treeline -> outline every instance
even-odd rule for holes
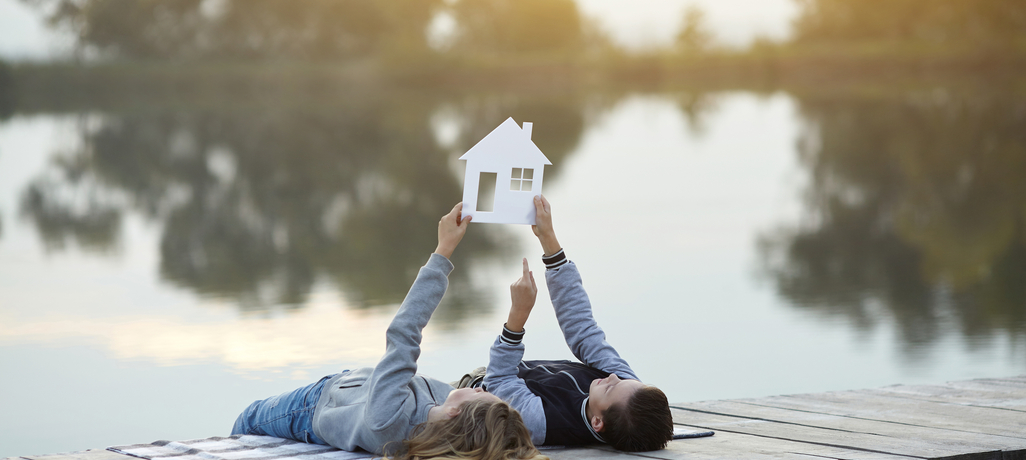
[[[440,0],[26,0],[44,11],[51,26],[71,32],[76,38],[79,51],[124,59],[209,58],[271,59],[347,59],[378,55],[405,57],[448,52],[465,54],[484,53],[574,53],[585,44],[581,16],[573,0],[462,0],[452,5]],[[442,15],[447,15],[458,27],[432,43],[428,29]]]
[[[898,44],[928,46],[939,46],[957,49],[1026,49],[1026,2],[1019,0],[800,0],[801,13],[793,24],[792,45],[807,45],[833,47],[856,44]]]
[[[73,33],[81,52],[126,59],[204,58],[330,60],[372,56],[417,57],[457,57],[542,55],[566,57],[595,56],[602,58],[632,54],[614,47],[608,37],[580,11],[573,0],[74,0],[22,0],[38,7],[53,26]],[[1026,49],[1026,3],[1021,0],[799,0],[800,13],[794,21],[792,37],[785,42],[756,41],[750,51],[767,48],[822,48],[842,50],[851,45],[914,45],[944,47],[954,50],[990,49],[1019,51]],[[699,8],[692,6],[682,13],[674,44],[660,52],[693,57],[698,54],[737,54],[715,47],[715,35]],[[439,30],[438,23],[448,23],[448,30]]]
[[[28,0],[46,12],[50,25],[73,33],[80,50],[114,57],[132,59],[161,58],[270,58],[279,57],[320,59],[336,57],[352,57],[381,52],[391,46],[422,50],[427,46],[422,32],[442,1],[438,0],[243,0]]]

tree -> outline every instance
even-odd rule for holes
[[[421,52],[427,49],[425,29],[442,0],[220,0],[25,0],[48,12],[51,25],[69,30],[76,36],[79,48],[90,48],[121,58],[284,58],[317,59],[345,58],[372,55],[385,49]]]
[[[467,52],[490,54],[521,54],[570,52],[580,47],[582,36],[581,18],[575,2],[571,0],[459,0],[453,7],[453,14],[457,22],[458,34],[456,49]]]
[[[1026,11],[1021,0],[799,0],[801,13],[794,23],[794,42],[809,43],[897,42],[981,46],[1005,46],[1026,40]]]
[[[941,104],[910,100],[904,92],[892,97],[867,97],[831,94],[802,97],[801,112],[810,127],[799,144],[801,158],[810,175],[806,192],[808,216],[801,225],[771,233],[760,241],[764,262],[780,293],[798,308],[841,316],[868,328],[880,314],[874,309],[885,308],[900,328],[902,340],[910,344],[927,343],[941,338],[946,318],[952,318],[966,335],[984,335],[1005,329],[1021,338],[1026,332],[1026,285],[1022,282],[1026,269],[1026,174],[1026,132],[1022,128],[1024,100],[1001,91],[952,95]]]
[[[0,120],[7,118],[14,112],[15,98],[15,92],[13,72],[11,66],[0,59]]]
[[[695,5],[690,5],[685,9],[680,29],[676,36],[675,46],[678,51],[687,54],[698,54],[706,51],[712,41],[712,35],[709,31],[706,24],[706,14],[702,9]]]

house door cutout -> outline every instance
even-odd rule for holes
[[[495,193],[497,178],[497,173],[491,172],[481,172],[479,177],[478,188],[478,193],[476,211],[481,212],[494,212]]]

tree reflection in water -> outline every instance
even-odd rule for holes
[[[801,308],[847,317],[852,323],[866,329],[884,315],[874,309],[884,308],[895,320],[908,351],[941,338],[944,321],[952,321],[967,338],[985,338],[1003,330],[1017,341],[1026,338],[1026,183],[1026,100],[999,94],[954,94],[940,90],[899,96],[875,98],[801,98],[800,105],[808,127],[800,142],[800,155],[812,178],[807,197],[808,225],[762,236],[760,243],[766,272],[775,280],[780,293]]]
[[[231,299],[243,308],[302,307],[315,283],[325,280],[335,284],[351,304],[366,307],[400,301],[433,242],[436,219],[461,197],[462,165],[455,158],[507,117],[536,122],[533,138],[554,163],[546,178],[559,179],[559,166],[578,143],[594,107],[615,105],[616,96],[451,94],[359,88],[312,103],[271,97],[246,103],[230,100],[154,104],[81,117],[81,148],[65,155],[23,192],[21,208],[53,251],[72,243],[101,252],[117,251],[126,215],[137,214],[162,228],[160,272],[165,280],[198,293]],[[864,330],[892,316],[909,351],[942,338],[950,321],[968,338],[992,337],[1001,331],[1018,341],[1026,334],[1026,185],[1026,100],[994,94],[927,92],[885,96],[796,96],[807,128],[799,143],[799,155],[812,176],[807,198],[808,219],[804,224],[760,236],[764,268],[786,300],[801,309],[841,316]],[[438,316],[453,326],[490,303],[468,277],[474,260],[501,257],[508,251],[501,227],[469,234],[458,254],[449,297]],[[703,117],[717,108],[715,97],[699,92],[674,95],[694,137],[703,135]]]
[[[582,111],[573,100],[487,99],[448,100],[422,95],[369,95],[348,95],[343,103],[275,104],[252,106],[198,104],[193,108],[137,110],[84,117],[79,129],[82,148],[61,157],[22,194],[22,208],[52,250],[60,250],[71,240],[86,248],[105,251],[117,248],[125,215],[135,213],[162,227],[160,273],[165,280],[204,295],[233,299],[244,309],[282,305],[301,309],[316,282],[330,279],[351,303],[366,307],[400,301],[435,242],[436,221],[462,196],[461,171],[454,171],[454,146],[439,147],[429,120],[439,107],[461,107],[460,120],[473,120],[462,128],[458,144],[472,143],[482,127],[499,125],[497,115],[533,118],[537,143],[556,164],[575,146],[583,128]],[[460,269],[451,275],[452,289],[438,315],[451,325],[482,308],[484,288],[469,283],[470,260],[500,256],[505,250],[500,228],[469,233],[454,258]]]
[[[677,103],[685,119],[687,131],[694,137],[699,138],[705,135],[708,128],[706,119],[708,114],[716,111],[718,103],[716,99],[710,93],[704,92],[683,92],[676,96]]]

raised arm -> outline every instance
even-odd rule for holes
[[[416,373],[423,330],[447,289],[447,277],[454,267],[448,259],[465,233],[471,217],[460,219],[462,204],[458,204],[440,220],[438,227],[438,245],[425,266],[420,269],[418,276],[386,331],[386,351],[365,384],[370,386],[367,404],[366,419],[372,430],[382,430],[391,427],[406,411],[401,410],[412,394],[408,384]]]
[[[561,250],[562,246],[559,243],[554,232],[552,221],[551,208],[550,204],[543,195],[534,196],[534,202],[536,209],[536,224],[532,226],[532,230],[541,243],[545,257],[552,256]]]
[[[484,380],[485,389],[507,402],[520,413],[531,435],[533,444],[540,445],[544,442],[546,425],[543,406],[540,398],[529,390],[524,381],[518,377],[518,366],[522,359],[525,347],[522,342],[525,333],[524,326],[536,301],[537,287],[532,273],[529,269],[528,262],[523,259],[523,276],[511,285],[512,304],[508,318],[501,334],[493,344],[490,350],[489,362]]]
[[[605,339],[605,334],[594,319],[591,304],[576,266],[567,259],[556,237],[552,224],[551,206],[543,196],[535,197],[536,213],[536,223],[532,229],[542,245],[545,254],[543,260],[546,265],[546,280],[554,310],[565,340],[572,353],[583,363],[607,372],[615,373],[622,378],[634,379],[638,378],[627,363]]]

